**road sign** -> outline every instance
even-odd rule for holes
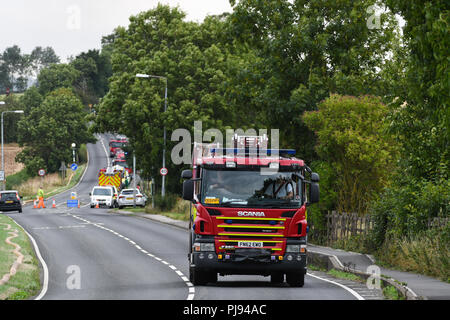
[[[43,169],[40,169],[38,172],[39,176],[44,176],[46,173],[47,172]]]
[[[4,181],[5,179],[4,171],[0,171],[0,181]]]
[[[160,169],[160,173],[162,176],[166,176],[168,173],[168,169],[166,168],[162,168]]]
[[[78,207],[78,200],[67,200],[67,207]]]
[[[71,165],[71,169],[74,171],[76,171],[78,167],[76,163],[74,163]]]

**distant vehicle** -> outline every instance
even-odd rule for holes
[[[110,140],[109,145],[110,153],[110,157],[114,157],[117,149],[121,149],[126,146],[128,145],[128,140],[125,138],[119,138],[121,139],[116,139]]]
[[[6,212],[7,211],[17,211],[22,214],[22,209],[21,198],[19,195],[18,191],[14,190],[9,190],[7,191],[0,191],[0,211]]]
[[[118,206],[118,188],[116,186],[110,185],[112,186],[108,186],[113,190],[113,207],[117,208]]]
[[[114,198],[113,189],[109,186],[95,186],[89,194],[90,196],[90,207],[93,208],[95,207],[97,203],[101,206],[107,206],[111,208],[115,207],[114,206]]]
[[[125,206],[133,206],[134,204],[133,189],[123,189],[119,196],[118,203],[119,209],[121,209]],[[135,189],[136,191],[136,206],[138,206],[145,207],[147,199],[146,196],[142,194],[139,190],[140,189]]]
[[[117,159],[125,159],[125,153],[121,148],[117,148],[115,151],[114,158]]]
[[[129,174],[132,174],[132,168],[129,168],[129,167],[125,159],[120,159],[114,158],[112,162],[112,166],[120,166],[125,168]]]

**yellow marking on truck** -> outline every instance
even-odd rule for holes
[[[249,220],[263,220],[282,221],[286,221],[286,219],[284,218],[269,218],[251,217],[229,217],[217,216],[216,219],[229,219],[234,220],[232,219]]]
[[[241,225],[218,225],[218,227],[225,228],[246,228],[263,229],[285,229],[285,227],[271,226],[259,226]]]
[[[240,233],[220,233],[217,235],[228,236],[244,236],[261,237],[284,237],[284,235],[280,234],[276,234],[270,233],[272,234],[256,233],[252,234]]]

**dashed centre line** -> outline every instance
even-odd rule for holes
[[[150,253],[145,250],[135,242],[124,236],[111,229],[104,227],[102,223],[95,223],[87,220],[79,216],[69,213],[69,215],[77,219],[86,223],[97,227],[106,231],[108,231],[117,236],[125,240],[131,244],[137,249],[148,256],[166,265],[177,274],[186,285],[188,287],[189,293],[186,300],[193,300],[195,296],[195,288],[193,285],[185,275],[173,265],[166,261]],[[84,226],[78,226],[83,228]]]

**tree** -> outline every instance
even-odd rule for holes
[[[233,112],[229,111],[221,92],[222,84],[225,80],[226,52],[218,40],[217,31],[223,23],[219,18],[210,18],[207,25],[200,26],[197,22],[184,22],[185,14],[177,8],[173,9],[167,6],[159,5],[154,9],[130,17],[130,23],[127,29],[116,28],[113,44],[112,63],[113,74],[110,80],[110,90],[100,103],[95,129],[99,132],[109,131],[122,133],[128,136],[139,161],[140,168],[144,169],[144,175],[157,176],[161,163],[161,153],[163,145],[163,127],[167,127],[167,151],[175,144],[170,141],[172,129],[185,128],[193,132],[194,121],[202,120],[204,128],[214,127],[221,129],[226,125],[225,120],[233,117]],[[169,191],[179,191],[180,187],[178,171],[181,169],[166,159],[170,174],[167,186]],[[164,112],[164,101],[165,81],[158,79],[136,79],[137,72],[166,77],[168,86],[168,101],[167,112]]]
[[[27,86],[27,76],[30,71],[30,60],[29,55],[22,55],[21,50],[16,44],[14,46],[6,48],[3,53],[0,57],[0,91],[4,92],[8,88],[12,91],[24,91]]]
[[[391,135],[386,134],[386,126],[384,120],[389,108],[382,104],[380,98],[368,96],[356,97],[336,95],[332,95],[318,105],[318,111],[305,113],[303,119],[308,127],[315,132],[318,138],[316,149],[321,160],[327,163],[332,175],[336,179],[329,191],[337,194],[335,206],[342,212],[356,212],[361,214],[366,212],[371,201],[389,185],[391,176],[396,164],[398,149]]]
[[[18,123],[18,138],[20,146],[24,146],[24,150],[17,155],[16,161],[24,163],[29,174],[36,174],[40,166],[50,172],[56,172],[59,168],[62,161],[69,162],[71,158],[71,144],[74,142],[78,145],[89,142],[94,142],[92,136],[88,134],[88,130],[86,125],[84,108],[81,102],[71,89],[65,88],[59,88],[49,93],[40,105],[30,110]]]
[[[319,102],[326,98],[332,93],[351,95],[367,94],[382,95],[383,82],[378,73],[391,49],[391,42],[396,36],[396,20],[390,12],[383,12],[380,16],[380,27],[373,30],[368,27],[368,22],[373,14],[369,9],[378,1],[343,1],[323,0],[315,1],[297,0],[263,1],[243,0],[238,2],[232,1],[234,11],[231,16],[231,35],[254,49],[257,56],[248,55],[249,60],[242,64],[242,70],[238,71],[231,87],[238,95],[243,94],[247,101],[246,108],[252,114],[257,114],[266,127],[279,128],[283,146],[295,146],[301,156],[310,163],[315,157],[313,147],[315,143],[314,135],[303,122],[301,116],[305,111],[314,110]]]
[[[80,72],[80,76],[74,85],[75,89],[80,97],[81,97],[84,104],[94,104],[98,103],[99,99],[105,95],[108,90],[108,79],[111,75],[110,56],[102,53],[98,50],[89,50],[88,52],[84,52],[79,55],[70,63],[74,68]]]
[[[80,77],[80,72],[73,67],[72,65],[68,64],[54,64],[49,67],[41,70],[38,76],[38,85],[39,91],[43,96],[53,91],[58,88],[72,88],[77,79]]]
[[[31,53],[30,57],[32,66],[35,73],[38,74],[42,69],[47,68],[52,64],[56,64],[60,62],[59,58],[56,54],[52,47],[50,47],[42,48],[41,46],[37,46]]]

